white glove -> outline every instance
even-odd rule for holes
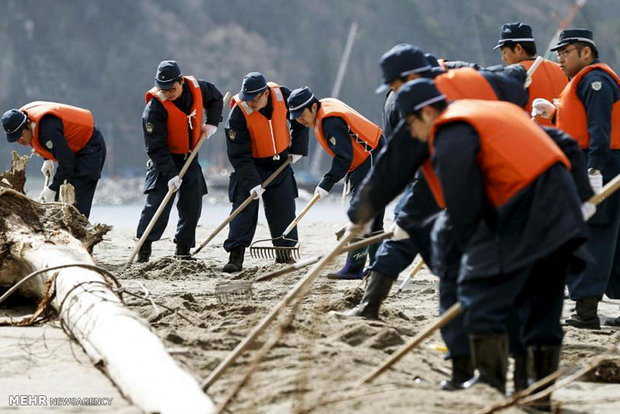
[[[603,179],[602,174],[599,173],[593,174],[588,173],[588,176],[590,184],[592,188],[595,193],[599,193],[602,191],[603,183]]]
[[[532,104],[532,112],[531,114],[533,118],[538,116],[547,119],[551,118],[555,112],[556,108],[551,102],[543,98],[535,98]]]
[[[254,199],[260,199],[265,190],[260,184],[251,189],[250,192]]]
[[[346,226],[346,228],[347,232],[351,232],[354,229],[360,229],[359,236],[363,236],[371,233],[372,220],[369,221],[364,223],[358,224],[353,223],[349,221]]]
[[[217,130],[217,126],[216,126],[209,124],[203,124],[202,127],[202,131],[207,135],[207,139],[211,137]]]
[[[173,189],[173,191],[177,191],[180,187],[182,183],[182,179],[177,175],[168,181],[168,187],[169,189]]]
[[[318,194],[320,195],[320,198],[324,198],[328,196],[329,192],[329,191],[326,190],[319,186],[318,185],[315,189],[314,193],[315,195]]]
[[[299,154],[289,154],[289,156],[291,159],[291,163],[293,164],[300,160],[303,156]]]
[[[590,202],[585,202],[581,205],[581,209],[583,216],[584,221],[586,221],[590,219],[596,212],[596,205]]]
[[[411,238],[410,237],[410,235],[402,228],[395,222],[393,223],[392,229],[393,235],[391,239],[395,241],[403,240]]]
[[[52,177],[54,174],[54,162],[51,160],[44,160],[43,164],[41,168],[41,173],[42,171],[43,176],[47,176]]]
[[[56,195],[56,191],[51,190],[49,187],[45,187],[42,191],[39,196],[39,201],[43,203],[52,202],[56,201],[55,200]]]

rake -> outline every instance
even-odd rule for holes
[[[250,256],[254,258],[273,258],[278,259],[284,262],[289,258],[293,258],[299,260],[299,247],[300,245],[297,240],[290,239],[286,237],[297,225],[309,210],[320,198],[320,194],[315,194],[312,198],[299,214],[287,227],[284,231],[281,236],[271,239],[264,239],[253,242],[250,246]],[[287,246],[264,246],[256,245],[261,243],[270,242],[275,244],[278,241],[289,241],[297,243],[294,247]]]

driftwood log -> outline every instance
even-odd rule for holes
[[[81,345],[94,363],[101,367],[127,398],[146,412],[171,413],[210,413],[214,411],[213,403],[202,391],[196,380],[178,366],[166,351],[162,343],[150,330],[148,324],[125,307],[110,282],[101,272],[77,267],[67,267],[37,275],[19,287],[20,298],[48,301],[68,331]],[[94,265],[90,252],[109,230],[110,226],[100,225],[93,226],[71,205],[59,203],[40,204],[23,195],[24,167],[21,172],[15,170],[0,175],[0,239],[0,286],[11,286],[32,272],[58,266],[75,264]]]

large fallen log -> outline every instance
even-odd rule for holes
[[[126,308],[101,272],[77,267],[68,267],[35,276],[21,286],[19,292],[22,297],[38,300],[50,297],[49,287],[54,289],[51,303],[66,328],[82,346],[95,364],[104,370],[125,396],[146,412],[171,413],[210,413],[214,411],[213,403],[203,392],[194,378],[178,366],[166,351],[160,340],[151,332],[147,323]],[[41,204],[6,186],[0,186],[0,285],[11,285],[30,273],[56,266],[75,264],[95,265],[89,253],[110,228],[106,226],[93,226],[71,206],[58,203]]]

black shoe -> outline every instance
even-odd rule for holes
[[[151,253],[152,253],[152,241],[147,240],[143,243],[138,252],[138,254],[136,262],[139,263],[146,263],[149,261]]]
[[[452,377],[448,380],[442,380],[440,383],[441,390],[450,391],[460,390],[464,388],[464,384],[474,376],[474,370],[472,361],[470,355],[457,357],[452,358]]]
[[[527,347],[528,356],[527,357],[527,368],[528,386],[531,386],[539,380],[558,370],[561,351],[561,345],[536,345]],[[546,410],[550,410],[550,396],[542,399],[537,400],[537,403],[534,407],[538,409]],[[534,392],[538,392],[552,385],[556,381],[553,381],[539,388]]]
[[[292,254],[290,250],[277,250],[276,253],[276,257],[275,262],[279,264],[295,264],[296,262],[294,258],[293,259]]]
[[[527,366],[527,360],[528,362],[527,354],[513,354],[514,364],[513,378],[514,390],[514,394],[525,389],[528,387]]]
[[[565,321],[567,325],[583,329],[591,329],[600,330],[600,321],[598,317],[597,310],[599,298],[595,296],[590,296],[576,301],[576,311],[570,318]]]
[[[372,319],[378,319],[379,309],[382,303],[388,295],[393,283],[393,279],[378,272],[372,271],[367,279],[369,280],[363,297],[359,305],[355,308],[342,314],[346,316],[360,316]]]
[[[470,345],[474,367],[478,370],[478,375],[471,380],[465,383],[463,387],[468,388],[478,383],[482,383],[487,384],[497,389],[503,394],[505,393],[506,374],[507,370],[508,342],[508,334],[500,333],[502,334],[480,334],[470,335]]]
[[[245,246],[236,246],[230,250],[229,262],[224,266],[223,271],[227,273],[232,273],[237,272],[242,270],[242,266],[244,258]]]
[[[181,259],[186,260],[196,261],[196,259],[192,257],[190,251],[190,247],[182,244],[181,243],[177,243],[176,245],[175,256]]]

